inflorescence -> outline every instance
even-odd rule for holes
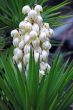
[[[44,23],[43,20],[42,15],[41,17],[41,12],[43,12],[43,10],[42,6],[38,5],[37,5],[33,8],[31,10],[30,6],[27,5],[22,8],[22,12],[25,16],[27,13],[27,15],[24,19],[24,20],[20,22],[18,31],[17,29],[16,29],[12,31],[11,30],[11,35],[13,38],[13,44],[15,48],[14,49],[13,55],[14,53],[13,60],[16,64],[17,62],[18,67],[21,72],[22,68],[22,63],[24,63],[26,71],[27,74],[28,68],[28,64],[30,55],[30,51],[31,47],[33,52],[34,52],[34,57],[36,62],[38,59],[40,54],[40,69],[39,71],[40,75],[44,75],[46,70],[50,70],[50,64],[49,66],[48,61],[49,49],[51,48],[51,44],[49,40],[49,39],[52,35],[53,37],[54,31],[50,28],[48,23]]]

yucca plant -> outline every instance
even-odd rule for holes
[[[52,65],[50,72],[46,71],[46,75],[44,76],[39,80],[39,59],[36,63],[32,55],[32,52],[30,52],[29,68],[28,71],[28,75],[27,79],[25,73],[24,64],[23,67],[21,74],[16,66],[17,65],[14,65],[12,60],[10,56],[5,59],[4,58],[2,55],[0,58],[0,94],[0,104],[1,110],[46,110],[65,110],[69,109],[70,104],[73,102],[73,86],[72,82],[73,76],[73,63],[72,61],[69,65],[69,60],[63,64],[62,61],[62,59],[59,54],[57,56],[55,60]]]
[[[0,31],[4,30],[2,31],[6,33],[9,32],[9,38],[7,33],[5,36],[4,33],[2,37],[4,36],[8,37],[6,39],[8,40],[3,39],[4,41],[5,42],[3,48],[2,46],[2,50],[7,45],[11,46],[8,44],[10,43],[6,41],[9,40],[7,41],[11,41],[11,39],[9,39],[10,35],[10,31],[13,29],[18,27],[19,22],[23,20],[24,16],[25,15],[22,15],[21,11],[23,6],[28,5],[28,4],[33,7],[35,4],[39,4],[43,6],[43,12],[42,16],[44,20],[44,22],[46,21],[47,23],[48,21],[51,26],[52,27],[56,27],[64,24],[61,22],[61,20],[71,16],[67,15],[63,15],[61,14],[61,10],[59,10],[70,3],[70,1],[68,0],[64,0],[64,2],[62,2],[56,5],[48,7],[48,5],[49,1],[47,0],[0,0]],[[54,45],[57,43],[52,41]],[[1,32],[0,33],[1,35]]]

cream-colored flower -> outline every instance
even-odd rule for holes
[[[32,44],[34,48],[38,48],[40,46],[40,42],[39,38],[36,38],[36,39],[32,41]]]
[[[19,44],[19,48],[22,49],[24,48],[24,40],[22,40]]]
[[[37,36],[37,32],[35,31],[31,31],[30,34],[29,34],[31,39],[34,40],[35,40]]]
[[[22,72],[22,62],[19,62],[17,65],[20,72]]]
[[[35,8],[35,10],[38,14],[43,11],[43,9],[41,5],[36,5]]]
[[[16,29],[15,29],[11,31],[11,37],[18,37],[19,33]]]
[[[31,10],[28,14],[28,17],[33,20],[35,20],[37,16],[37,12],[35,10]]]
[[[18,46],[20,41],[19,38],[14,38],[13,40],[13,44],[16,48]]]
[[[37,32],[38,35],[39,33],[39,25],[35,23],[34,25],[33,23],[32,30]]]
[[[24,15],[29,13],[31,9],[27,4],[26,7],[25,5],[22,9],[22,12]]]
[[[51,45],[49,41],[45,41],[42,45],[42,48],[46,50],[51,48]]]
[[[36,52],[40,54],[42,53],[42,51],[41,47],[36,47],[35,49],[34,47],[34,52]]]
[[[47,51],[43,50],[42,53],[42,59],[43,61],[47,61],[48,59],[48,55]]]
[[[30,37],[27,33],[24,37],[24,44],[28,44],[30,40]]]
[[[24,21],[20,22],[19,27],[21,29],[25,29],[25,25],[26,23],[27,22]]]
[[[30,53],[26,53],[28,54],[25,54],[23,58],[23,62],[25,66],[28,64],[30,56]]]
[[[39,37],[40,41],[42,42],[46,41],[47,37],[45,32],[41,32],[40,36]]]
[[[24,54],[26,54],[30,53],[31,46],[29,45],[25,45],[24,50]]]
[[[49,31],[51,37],[52,35],[53,37],[54,33],[53,29],[50,28]]]
[[[26,22],[28,23],[25,23],[25,31],[27,32],[31,31],[32,27],[32,24],[30,22]]]
[[[35,52],[34,51],[34,56],[35,62],[37,62],[39,58],[39,53]]]

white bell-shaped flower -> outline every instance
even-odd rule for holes
[[[43,9],[41,5],[36,5],[35,8],[35,10],[38,14],[43,11]]]
[[[39,14],[36,19],[37,24],[41,27],[43,20],[43,19]]]
[[[11,31],[11,37],[18,37],[19,33],[18,30],[15,29]]]
[[[30,40],[30,37],[27,33],[24,37],[24,44],[28,44]]]
[[[13,62],[14,62],[18,63],[19,59],[17,55],[14,55],[13,58]]]
[[[45,62],[41,62],[40,65],[40,70],[41,70],[45,71],[47,67],[47,66]]]
[[[49,41],[45,41],[42,45],[42,48],[46,50],[51,48],[51,45]]]
[[[40,36],[39,37],[40,41],[42,42],[46,41],[47,37],[45,32],[41,32]]]
[[[31,20],[35,20],[37,16],[37,12],[35,10],[31,10],[28,14],[28,16]]]
[[[17,55],[19,59],[22,59],[23,55],[22,49],[21,51],[18,47],[15,51],[14,55]]]
[[[39,38],[36,38],[36,39],[32,41],[32,44],[34,48],[38,48],[40,46],[40,42]]]
[[[25,29],[25,26],[26,22],[25,21],[21,21],[19,25],[20,30],[21,29]]]
[[[44,23],[44,27],[48,29],[50,28],[49,25],[49,23]]]
[[[31,46],[29,45],[25,45],[24,50],[24,54],[26,54],[30,53]]]
[[[52,35],[53,37],[54,33],[53,29],[50,28],[49,31],[51,37]]]
[[[35,40],[37,36],[37,32],[35,31],[31,31],[30,34],[29,34],[31,39],[34,40]]]
[[[26,32],[31,31],[32,27],[32,24],[30,22],[26,22],[28,23],[25,23],[25,30]]]
[[[22,62],[19,62],[17,65],[20,72],[22,72]]]
[[[47,61],[48,59],[48,55],[47,51],[43,50],[42,53],[42,59],[43,61]]]
[[[41,47],[36,47],[35,49],[34,47],[34,52],[36,52],[40,54],[42,53],[42,51]]]
[[[37,32],[38,35],[39,33],[39,25],[35,23],[34,25],[33,23],[32,30]]]
[[[16,48],[18,46],[20,41],[19,38],[14,38],[13,40],[13,44]]]
[[[34,56],[35,62],[37,62],[39,58],[39,53],[35,52],[34,51]]]
[[[28,54],[24,55],[23,60],[25,66],[28,64],[30,56],[30,53],[26,53]]]
[[[46,74],[45,73],[43,70],[39,70],[39,74],[40,76],[38,77],[41,77]]]
[[[25,5],[22,9],[22,12],[24,15],[29,13],[31,9],[27,4],[26,7]]]
[[[22,40],[19,44],[19,48],[22,49],[24,48],[24,40]]]
[[[47,62],[46,67],[47,65],[47,70],[50,71],[51,67]]]

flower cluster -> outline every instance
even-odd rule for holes
[[[51,46],[49,39],[54,33],[54,31],[50,28],[48,23],[44,23],[42,18],[41,13],[43,10],[42,6],[38,5],[37,5],[33,8],[31,10],[30,6],[27,5],[22,8],[22,12],[25,16],[26,13],[27,15],[24,20],[20,22],[18,31],[17,29],[16,29],[11,32],[11,36],[13,37],[13,44],[15,48],[13,54],[14,54],[13,59],[14,62],[16,62],[20,71],[22,70],[22,63],[24,63],[26,70],[27,73],[28,69],[28,65],[30,54],[30,49],[31,47],[34,53],[34,57],[36,62],[38,59],[40,54],[40,69],[39,71],[40,75],[44,75],[45,74],[45,70],[50,70],[50,64],[49,66],[47,59],[48,61],[49,48],[50,50]]]

